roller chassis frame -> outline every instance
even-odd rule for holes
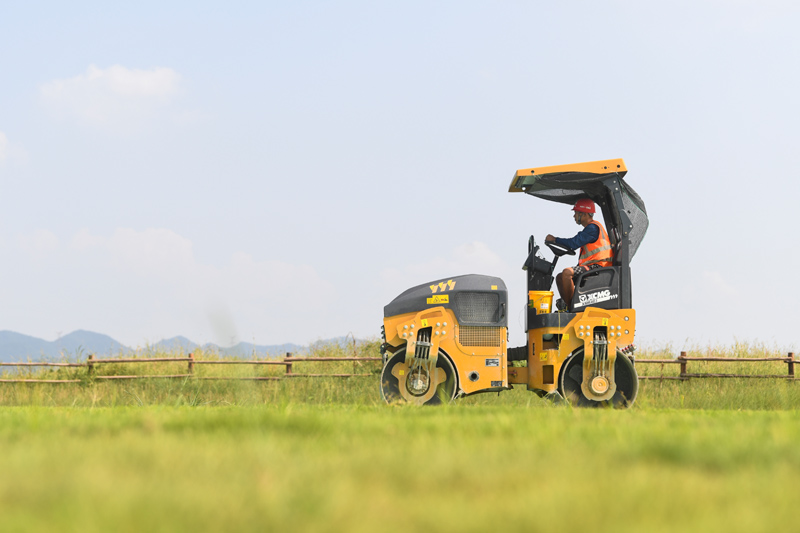
[[[527,389],[543,396],[557,392],[562,396],[568,396],[571,391],[564,386],[564,370],[571,359],[582,353],[584,376],[592,377],[591,373],[596,350],[598,336],[603,339],[609,370],[606,377],[610,380],[608,393],[599,394],[583,386],[583,396],[593,401],[604,402],[613,398],[617,390],[614,369],[620,358],[628,358],[621,349],[633,344],[636,315],[633,309],[610,310],[590,307],[579,313],[551,313],[538,315],[528,329],[528,340],[525,351],[527,366],[513,366],[513,356],[508,371],[508,380],[511,385],[526,385]],[[627,391],[621,391],[624,397],[614,399],[615,404],[629,400]]]
[[[612,370],[620,357],[628,358],[620,349],[633,343],[636,315],[633,309],[608,310],[591,307],[580,313],[551,313],[539,315],[529,327],[524,359],[510,356],[506,341],[507,330],[503,327],[501,347],[465,347],[460,342],[461,329],[453,312],[443,307],[437,307],[418,312],[387,318],[384,324],[386,339],[382,347],[385,365],[397,353],[405,351],[404,365],[411,368],[412,353],[409,347],[417,343],[408,341],[410,331],[418,331],[423,319],[441,324],[438,336],[434,335],[431,350],[437,355],[433,358],[445,357],[455,370],[455,390],[450,399],[482,393],[510,390],[515,385],[525,385],[527,389],[543,397],[556,392],[563,398],[571,393],[563,387],[563,372],[568,362],[581,352],[585,361],[592,361],[595,354],[595,333],[602,332],[607,342],[606,348]],[[584,397],[600,403],[613,400],[614,388],[614,373],[609,374],[611,396],[593,395],[584,391]],[[528,366],[514,366],[514,361],[525,361]],[[415,398],[403,398],[413,403]]]

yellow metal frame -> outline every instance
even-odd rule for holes
[[[492,382],[500,382],[500,387],[508,388],[507,359],[507,327],[500,328],[501,346],[463,346],[459,341],[460,327],[452,310],[437,305],[415,313],[409,313],[385,318],[384,322],[387,350],[392,354],[405,345],[407,359],[413,356],[416,346],[416,332],[425,327],[432,327],[431,345],[430,354],[438,354],[440,349],[450,358],[456,370],[460,394],[471,394],[486,389],[493,389]],[[498,359],[498,366],[488,366],[487,359]],[[470,381],[469,376],[474,370],[479,376],[476,381]]]
[[[528,331],[528,367],[509,367],[508,374],[509,384],[526,384],[529,390],[554,391],[558,388],[558,382],[562,365],[578,348],[583,347],[586,359],[593,355],[592,334],[595,327],[605,327],[607,331],[608,353],[616,355],[617,346],[626,346],[633,343],[635,328],[635,309],[608,310],[590,307],[578,314],[570,321],[561,326],[537,328]],[[553,335],[550,340],[543,340],[544,335]],[[556,342],[559,335],[561,342]]]
[[[460,328],[452,310],[437,306],[418,312],[388,317],[384,320],[387,350],[391,355],[405,345],[407,359],[414,356],[416,332],[421,328],[432,327],[434,333],[431,338],[431,354],[438,354],[440,349],[449,357],[457,373],[459,394],[472,394],[483,390],[498,388],[491,383],[501,382],[504,389],[514,384],[525,384],[529,390],[548,392],[556,391],[563,363],[577,350],[583,346],[585,362],[593,356],[593,332],[596,327],[606,327],[609,354],[612,359],[616,356],[617,347],[632,344],[635,332],[636,314],[634,309],[608,310],[590,307],[562,325],[532,329],[528,331],[527,367],[509,367],[507,359],[507,328],[501,328],[501,346],[483,347],[463,346],[459,341]],[[499,366],[487,366],[487,359],[499,359]],[[472,382],[468,376],[474,371],[478,372],[479,378]],[[552,335],[551,340],[543,340],[546,335]]]

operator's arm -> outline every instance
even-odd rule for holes
[[[599,228],[594,224],[590,224],[572,238],[568,239],[556,237],[555,240],[556,243],[574,250],[576,250],[585,245],[596,241],[599,237]]]

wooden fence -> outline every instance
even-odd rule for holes
[[[789,352],[786,357],[741,358],[721,357],[693,357],[687,356],[686,352],[681,352],[679,357],[675,359],[635,359],[635,365],[646,364],[662,364],[662,374],[658,376],[639,376],[639,380],[679,380],[684,381],[693,378],[779,378],[792,380],[796,379],[794,366],[796,362],[793,352]],[[768,362],[783,362],[787,364],[787,374],[737,374],[715,373],[690,373],[687,368],[690,361],[751,363]],[[664,365],[680,364],[680,375],[663,376]]]
[[[137,358],[113,358],[95,359],[93,355],[89,355],[85,363],[22,362],[18,363],[10,363],[0,362],[0,367],[86,367],[88,379],[99,380],[159,379],[188,378],[202,380],[232,380],[273,381],[291,378],[303,378],[334,377],[341,378],[374,376],[370,373],[356,373],[355,365],[362,361],[381,361],[381,357],[295,357],[289,352],[283,359],[251,360],[196,360],[191,353],[186,357]],[[677,359],[635,359],[635,365],[654,364],[661,365],[662,373],[658,375],[639,376],[639,380],[677,380],[684,381],[694,378],[777,378],[795,380],[795,363],[800,363],[791,351],[786,357],[745,358],[725,357],[691,357],[682,351]],[[715,373],[689,373],[688,364],[693,361],[702,362],[749,363],[772,362],[783,362],[787,364],[787,374],[737,374]],[[99,375],[96,370],[100,365],[125,363],[132,364],[150,364],[164,362],[184,362],[188,365],[186,373],[162,375]],[[196,376],[194,370],[195,365],[275,365],[284,367],[284,373],[279,376]],[[294,364],[306,362],[318,362],[322,363],[352,361],[354,365],[354,373],[321,374],[317,373],[294,373]],[[82,383],[82,379],[0,379],[0,383]],[[680,364],[680,373],[676,375],[663,375],[664,365]]]
[[[232,380],[273,381],[288,378],[301,378],[334,377],[340,378],[373,376],[369,373],[356,373],[355,365],[362,361],[381,361],[381,357],[295,357],[289,352],[283,359],[251,360],[197,360],[191,353],[186,357],[128,358],[106,358],[96,359],[93,355],[89,355],[85,363],[19,362],[0,362],[0,367],[81,367],[87,369],[87,378],[94,380],[168,379],[185,378],[204,380]],[[101,365],[126,363],[127,364],[151,364],[165,362],[184,362],[188,365],[186,373],[161,375],[101,375],[96,371]],[[194,370],[195,365],[272,365],[284,367],[284,374],[280,376],[196,376]],[[301,373],[294,372],[294,365],[303,362],[341,362],[351,360],[354,364],[354,373],[323,374]],[[82,383],[82,379],[0,379],[0,383]]]

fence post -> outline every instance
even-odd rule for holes
[[[352,334],[352,338],[353,360],[353,374],[357,374],[358,366],[357,368],[358,362],[356,359],[358,356],[356,340],[354,334]]]
[[[188,368],[188,372],[189,374],[193,374],[194,366],[194,361],[193,354],[189,352],[188,359],[189,357]]]
[[[93,358],[93,354],[89,354],[87,358],[87,372],[89,377],[93,376],[94,367],[92,363]]]
[[[292,374],[292,362],[289,362],[285,364],[285,374]],[[291,352],[287,352],[285,356],[285,359],[291,357]]]
[[[788,356],[788,375],[790,379],[794,379],[795,377],[794,366],[794,353],[789,351]]]
[[[680,375],[683,379],[687,373],[687,362],[685,358],[686,356],[686,352],[682,351],[678,359],[681,361],[680,364]]]

